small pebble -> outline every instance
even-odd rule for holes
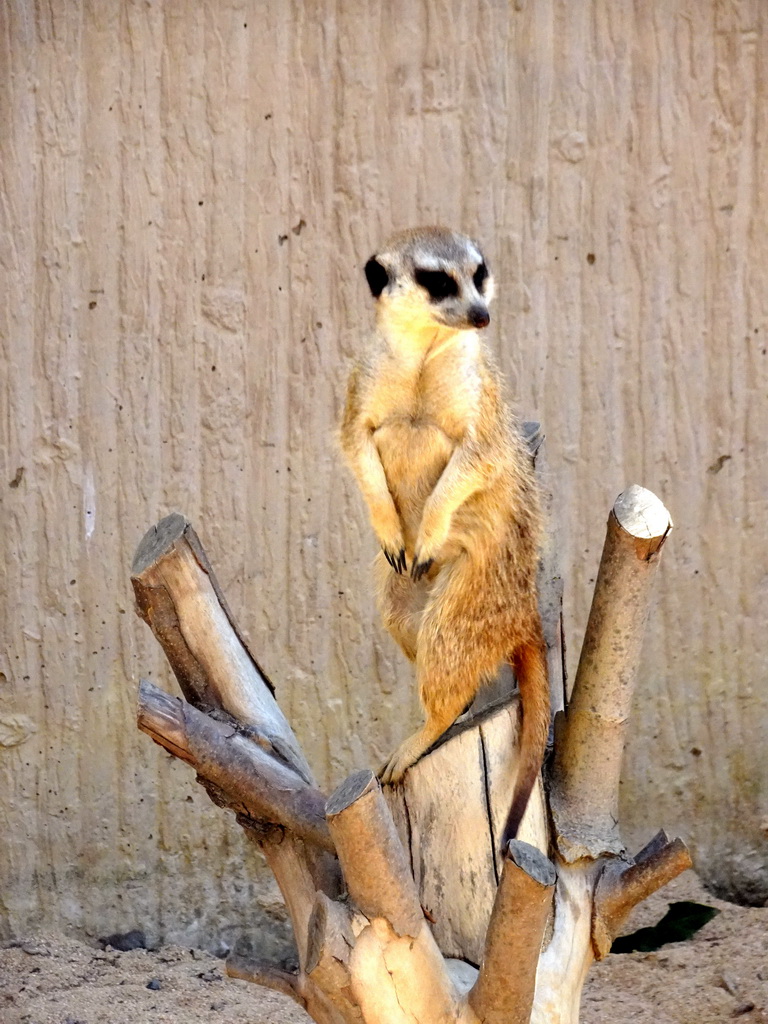
[[[723,974],[719,980],[718,984],[721,987],[732,996],[736,997],[737,993],[736,986],[733,978],[727,974]]]
[[[42,956],[51,956],[51,951],[49,947],[43,943],[29,942],[24,942],[20,948],[29,955]]]
[[[736,1017],[749,1013],[755,1008],[755,1004],[749,1000],[741,1003],[732,1011],[731,1016]]]
[[[147,983],[146,988],[154,991],[161,990],[162,986],[161,980],[157,978],[153,978]]]

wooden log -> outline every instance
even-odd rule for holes
[[[519,727],[519,698],[514,697],[460,720],[406,775],[401,785],[382,788],[409,859],[421,902],[432,923],[433,934],[444,956],[479,964],[483,954],[486,932],[503,864],[499,854],[500,838],[509,808],[517,772],[517,739]],[[536,785],[518,837],[545,852],[548,848],[548,827],[542,787]]]
[[[327,819],[350,895],[356,905],[367,918],[385,918],[397,934],[414,937],[420,932],[424,917],[408,860],[377,780],[372,771],[364,770],[354,774],[344,781],[329,798],[326,807]]]
[[[146,680],[142,680],[139,689],[137,721],[139,728],[176,756],[191,764],[201,779],[214,785],[228,806],[237,813],[260,822],[283,826],[301,838],[331,852],[334,848],[325,817],[325,797],[319,790],[308,785],[298,774],[227,724],[215,720],[178,698],[172,697]]]
[[[544,932],[551,908],[556,876],[555,867],[538,849],[514,839],[508,845],[502,875],[488,928],[483,959],[478,978],[469,995],[469,1003],[483,1024],[528,1024],[533,1003],[536,973]]]
[[[626,728],[650,601],[650,591],[664,541],[672,527],[671,517],[659,499],[648,490],[634,485],[618,496],[611,512],[584,643],[571,699],[566,714],[556,719],[555,754],[551,777],[550,804],[559,852],[566,860],[575,861],[582,857],[596,857],[605,852],[618,854],[624,850],[618,830],[618,788]]]
[[[241,724],[252,728],[255,734],[308,782],[313,782],[309,766],[288,723],[274,698],[271,685],[248,649],[237,627],[197,535],[185,517],[174,512],[145,533],[133,559],[131,577],[138,612],[149,626],[162,646],[187,701],[204,711],[225,709]]]

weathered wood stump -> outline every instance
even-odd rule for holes
[[[618,830],[618,782],[629,708],[653,578],[671,522],[663,504],[647,490],[633,486],[618,497],[612,511],[580,664],[568,708],[558,713],[551,765],[530,803],[519,837],[502,851],[497,846],[515,782],[519,708],[514,695],[474,709],[408,772],[403,786],[382,790],[370,770],[355,772],[325,800],[266,679],[240,635],[195,532],[183,516],[172,514],[146,533],[131,567],[137,608],[163,647],[186,699],[170,696],[144,680],[139,689],[138,726],[166,749],[190,764],[216,804],[234,811],[250,839],[263,848],[290,912],[300,963],[295,974],[260,961],[230,960],[229,973],[290,994],[320,1024],[392,1024],[461,1022],[465,1024],[572,1024],[578,1020],[581,987],[592,960],[604,956],[630,908],[691,864],[684,844],[661,833],[634,859],[626,855]],[[548,607],[551,664],[559,659],[559,613]],[[554,681],[563,707],[562,678]]]

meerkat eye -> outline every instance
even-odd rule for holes
[[[455,279],[445,272],[416,269],[415,274],[415,279],[418,284],[426,289],[432,299],[441,299],[458,294],[458,285]]]
[[[486,264],[483,262],[479,264],[473,276],[473,282],[478,291],[482,290],[484,284],[488,276],[488,270]]]
[[[384,289],[389,282],[389,276],[386,269],[375,257],[371,257],[365,266],[365,274],[373,297],[378,299]]]

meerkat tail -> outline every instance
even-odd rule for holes
[[[542,639],[522,646],[515,652],[512,664],[517,680],[521,699],[522,721],[519,750],[519,769],[512,802],[503,833],[502,850],[516,836],[544,758],[549,730],[550,706],[545,648]]]

